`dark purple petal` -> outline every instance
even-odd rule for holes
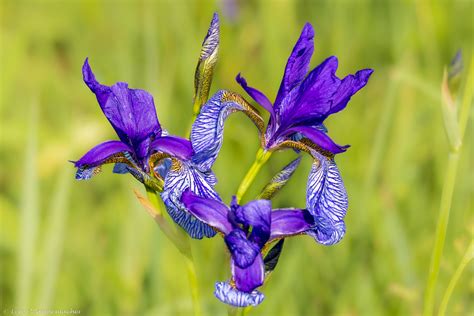
[[[249,95],[259,104],[268,111],[271,115],[272,119],[274,119],[274,112],[272,104],[269,100],[265,95],[265,94],[258,90],[254,88],[248,86],[246,80],[239,73],[236,78],[236,80]]]
[[[335,143],[327,134],[320,130],[312,127],[304,126],[298,126],[288,129],[287,132],[290,133],[299,132],[323,149],[330,152],[334,154],[338,154],[346,151],[350,146],[348,145],[342,146]]]
[[[262,255],[259,253],[251,265],[243,269],[238,266],[234,260],[232,260],[231,266],[233,278],[237,289],[245,292],[250,293],[258,287],[263,285],[264,279],[264,265]]]
[[[151,144],[150,147],[150,153],[155,151],[159,152],[163,152],[175,157],[185,160],[190,160],[194,152],[190,141],[186,139],[174,136],[164,136],[156,138]]]
[[[232,226],[227,219],[228,207],[224,204],[222,202],[211,199],[198,196],[190,191],[192,190],[187,189],[182,195],[181,200],[182,202],[189,212],[203,222],[215,228],[225,234],[229,234],[232,230]]]
[[[147,91],[136,89],[129,89],[127,83],[119,82],[110,87],[100,84],[96,79],[86,58],[83,67],[83,75],[84,81],[96,96],[102,110],[122,141],[133,148],[139,160],[146,156],[148,148],[147,144],[141,144],[147,142],[149,137],[153,136],[156,137],[161,135],[161,128],[157,118],[154,104],[152,96]]]
[[[264,299],[264,295],[259,291],[255,290],[250,293],[240,291],[235,288],[231,286],[229,282],[217,282],[215,285],[215,290],[214,295],[220,300],[224,303],[234,306],[239,307],[256,306],[260,304]]]
[[[271,234],[270,239],[281,238],[298,234],[302,233],[310,229],[314,224],[314,220],[311,214],[307,210],[295,209],[275,209],[271,214]]]
[[[259,247],[263,247],[263,245],[267,242],[270,235],[271,211],[272,213],[271,201],[267,200],[256,200],[248,203],[236,209],[235,214],[237,221],[245,225],[252,226],[252,232],[249,238],[252,242],[256,243]]]
[[[335,74],[338,66],[338,62],[336,56],[331,56],[317,67],[311,71],[298,88],[293,90],[283,99],[280,112],[281,124],[285,128],[303,120],[321,118],[321,122],[329,113],[332,103],[332,99],[338,88],[340,83],[340,79]]]
[[[297,42],[294,47],[292,52],[288,59],[283,78],[275,101],[275,111],[281,113],[280,107],[281,102],[288,94],[292,90],[302,82],[308,72],[310,62],[314,49],[314,45],[313,41],[314,35],[314,31],[312,25],[308,23],[306,23]]]
[[[180,200],[183,192],[188,188],[199,196],[216,200],[221,200],[213,188],[215,181],[215,177],[210,173],[205,173],[198,170],[190,162],[173,159],[172,165],[166,174],[164,187],[161,196],[164,203],[171,218],[187,232],[192,238],[201,239],[204,237],[212,237],[217,233],[212,227],[201,221],[191,214],[184,204]]]
[[[373,71],[372,69],[364,69],[359,71],[355,74],[346,76],[341,82],[333,100],[330,112],[332,114],[340,111],[345,108],[351,97],[358,91],[366,85]]]
[[[120,141],[111,140],[102,143],[94,147],[90,150],[82,157],[74,163],[76,168],[87,167],[92,167],[100,165],[106,160],[112,156],[116,154],[128,151],[129,152],[131,151],[130,147]]]
[[[319,243],[325,245],[332,245],[340,241],[344,237],[346,229],[345,226],[344,221],[334,221],[328,218],[324,217],[316,217],[315,220],[316,224],[312,229],[307,231],[306,233],[314,238]]]
[[[224,124],[227,117],[232,113],[239,111],[244,112],[256,125],[263,134],[264,123],[258,112],[239,95],[225,90],[221,90],[216,93],[202,108],[193,125],[190,138],[195,154],[192,159],[195,164],[202,170],[206,170],[210,169],[216,159],[222,145],[223,139]]]
[[[243,269],[249,267],[254,261],[256,257],[260,252],[260,248],[249,240],[247,238],[245,232],[238,228],[233,230],[224,237],[227,246],[236,265]]]
[[[327,243],[326,239],[332,242],[341,239],[345,230],[343,223],[343,219],[346,214],[348,206],[347,194],[339,171],[333,159],[327,158],[314,151],[313,155],[320,160],[314,163],[308,180],[306,198],[307,210],[315,217],[315,221],[318,226],[318,231],[327,237],[325,240],[321,234],[316,240],[319,242]]]

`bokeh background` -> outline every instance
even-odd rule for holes
[[[74,181],[73,161],[97,143],[117,137],[102,114],[94,96],[82,82],[81,67],[87,55],[99,80],[110,85],[119,80],[152,92],[161,124],[173,134],[184,136],[190,123],[193,92],[193,76],[201,44],[214,10],[221,14],[221,41],[219,58],[211,93],[223,87],[243,93],[233,78],[239,72],[273,99],[277,92],[287,58],[306,20],[312,23],[316,31],[313,67],[332,54],[340,57],[339,76],[368,67],[376,69],[367,87],[354,97],[346,110],[328,119],[329,134],[339,143],[353,145],[347,153],[336,157],[349,195],[350,207],[346,218],[347,234],[339,244],[326,248],[305,235],[288,240],[276,271],[263,290],[267,299],[247,315],[421,315],[449,149],[443,125],[440,88],[443,70],[459,48],[463,51],[466,71],[472,52],[473,28],[473,1],[466,1],[250,1],[1,1],[0,89],[1,123],[0,172],[0,308],[6,315],[14,308],[81,310],[82,315],[191,315],[191,295],[183,259],[136,200],[132,189],[144,190],[132,177],[112,174],[110,165],[89,182]],[[435,296],[435,311],[472,238],[474,230],[472,112],[460,157],[446,239]],[[214,169],[219,179],[217,190],[227,202],[254,159],[258,146],[257,131],[245,116],[236,113],[226,123],[224,144]],[[204,315],[224,315],[227,308],[212,295],[215,281],[230,277],[228,256],[221,238],[192,242]],[[274,201],[276,207],[304,207],[306,181],[312,161],[306,155],[295,176]],[[448,315],[467,315],[474,310],[473,266],[469,264],[455,288],[448,307]],[[255,196],[267,181],[297,154],[288,151],[274,154],[245,198]]]

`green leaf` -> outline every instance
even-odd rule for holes
[[[264,259],[265,269],[265,273],[267,274],[273,271],[275,268],[278,262],[281,253],[283,248],[284,240],[285,239],[280,239],[270,250],[267,254]]]

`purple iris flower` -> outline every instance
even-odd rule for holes
[[[182,194],[182,201],[193,215],[217,230],[224,236],[224,240],[231,255],[231,263],[232,279],[227,282],[216,282],[215,296],[225,303],[235,306],[242,307],[260,304],[264,298],[263,294],[255,289],[263,285],[266,271],[262,251],[267,244],[275,240],[303,233],[312,227],[314,223],[313,217],[305,210],[297,209],[277,209],[272,211],[271,202],[267,200],[258,200],[252,201],[242,206],[238,205],[234,197],[229,207],[219,201],[198,196],[188,190]]]
[[[280,88],[273,104],[262,92],[248,85],[245,79],[239,74],[236,79],[250,96],[271,115],[266,125],[257,110],[240,97],[229,97],[230,91],[220,91],[204,106],[195,123],[194,138],[206,139],[206,143],[202,142],[195,148],[198,158],[202,153],[208,157],[213,156],[208,152],[217,151],[222,144],[224,121],[231,112],[242,111],[250,117],[259,130],[262,148],[266,151],[273,151],[288,148],[306,152],[313,156],[314,162],[307,185],[307,208],[314,217],[317,224],[310,234],[314,236],[318,242],[328,245],[336,243],[343,237],[345,230],[343,219],[347,210],[347,195],[340,175],[334,160],[334,156],[345,151],[349,147],[336,144],[327,134],[324,122],[327,117],[344,109],[352,96],[367,84],[373,69],[364,69],[340,79],[335,75],[338,65],[337,57],[332,56],[308,73],[310,60],[314,50],[313,40],[315,31],[308,22],[304,27],[287,62]]]
[[[216,199],[220,199],[213,187],[217,181],[209,168],[204,168],[197,164],[192,163],[194,152],[192,143],[188,140],[175,136],[170,136],[162,129],[156,114],[153,98],[149,93],[143,90],[129,88],[127,83],[119,82],[111,86],[102,85],[96,79],[86,59],[82,69],[84,81],[95,95],[102,110],[116,132],[120,140],[110,140],[97,145],[74,163],[77,169],[76,180],[87,180],[100,171],[101,165],[115,162],[114,173],[130,173],[149,188],[161,193],[162,198],[171,217],[194,238],[211,237],[215,235],[215,231],[210,227],[189,214],[178,199],[186,188],[190,188],[199,195]]]

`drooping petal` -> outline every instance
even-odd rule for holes
[[[190,163],[186,161],[181,161],[173,159],[172,165],[166,175],[164,187],[161,196],[164,203],[171,218],[187,232],[192,238],[201,239],[204,237],[212,237],[217,233],[212,227],[201,221],[189,212],[185,205],[180,200],[183,192],[188,188],[199,196],[213,199],[220,200],[219,196],[214,190],[211,184],[207,181],[208,175],[199,171]]]
[[[193,125],[191,133],[191,141],[195,154],[192,161],[199,166],[201,170],[209,170],[216,159],[222,145],[223,139],[223,135],[224,123],[227,117],[232,113],[238,111],[244,112],[257,126],[262,135],[264,131],[264,123],[257,110],[254,108],[239,95],[225,90],[221,90],[214,95],[202,108]]]
[[[272,211],[271,205],[271,201],[267,200],[256,200],[248,203],[236,209],[235,214],[237,221],[243,224],[248,226],[252,226],[252,231],[249,240],[257,244],[260,248],[264,246],[270,236],[271,215]]]
[[[225,234],[229,234],[232,230],[232,226],[227,218],[228,212],[229,211],[227,206],[221,202],[216,200],[202,197],[198,196],[188,189],[182,194],[181,201],[189,212],[197,218],[203,222],[215,228],[221,232]]]
[[[204,38],[197,66],[195,72],[195,80],[194,84],[195,88],[194,101],[194,113],[198,114],[201,107],[207,100],[208,98],[214,70],[217,59],[219,44],[219,17],[215,12],[212,20],[205,38]]]
[[[297,89],[293,89],[282,101],[280,112],[281,121],[281,125],[283,129],[295,124],[300,121],[308,120],[310,118],[320,118],[322,122],[329,112],[332,103],[332,99],[340,84],[340,80],[335,74],[338,66],[338,62],[336,56],[331,56],[318,66],[312,70]]]
[[[358,91],[364,87],[367,83],[370,77],[373,72],[373,69],[364,69],[357,72],[353,75],[348,75],[342,80],[340,85],[334,97],[330,111],[330,115],[331,114],[338,112],[345,108],[345,107],[353,95]]]
[[[236,76],[236,80],[249,95],[259,104],[271,114],[271,118],[274,119],[274,111],[272,103],[268,99],[265,94],[258,90],[249,86],[248,85],[246,80],[242,77],[240,73]]]
[[[343,219],[346,214],[348,206],[347,194],[341,177],[338,169],[333,159],[325,157],[317,152],[313,152],[314,156],[320,160],[314,163],[308,179],[306,200],[308,211],[315,217],[316,229],[317,233],[312,234],[318,242],[325,244],[339,241],[342,237],[345,230]]]
[[[291,54],[288,59],[282,81],[274,104],[276,113],[280,113],[281,102],[287,95],[287,94],[302,82],[308,72],[311,58],[314,50],[314,45],[313,41],[314,35],[314,31],[312,25],[308,23],[306,23],[302,30],[301,34],[293,49]]]
[[[313,127],[305,126],[298,126],[288,129],[287,132],[289,134],[297,132],[300,133],[306,137],[324,150],[329,152],[333,154],[338,154],[346,151],[350,146],[346,145],[342,146],[337,144],[324,132],[320,130]]]
[[[231,286],[229,282],[217,282],[215,285],[215,290],[214,295],[220,300],[224,303],[227,304],[238,307],[257,306],[262,302],[264,298],[264,294],[256,290],[255,290],[250,293],[240,291],[235,288]]]
[[[254,260],[260,252],[260,248],[249,240],[248,240],[246,235],[244,231],[238,228],[236,228],[226,235],[224,239],[227,246],[231,254],[232,258],[236,265],[242,269],[246,268],[253,264]]]
[[[185,160],[189,160],[192,156],[194,154],[191,143],[189,140],[180,137],[172,136],[162,136],[164,137],[159,137],[154,140],[150,145],[150,153],[155,151],[159,152],[163,152],[172,156]]]
[[[142,144],[151,136],[157,137],[161,135],[161,128],[157,118],[156,112],[152,96],[147,91],[136,89],[129,89],[127,83],[119,82],[110,87],[100,84],[96,79],[90,67],[87,58],[83,66],[83,75],[84,81],[91,90],[96,96],[102,110],[122,141],[132,147],[136,151],[137,159],[142,159],[147,153],[147,147]]]
[[[283,238],[305,232],[311,228],[314,224],[314,220],[312,215],[306,210],[296,209],[275,209],[271,214],[271,231],[270,240],[278,238]]]
[[[237,289],[245,292],[250,293],[258,287],[263,285],[264,279],[264,265],[262,255],[259,253],[251,265],[243,269],[238,266],[234,260],[232,260],[231,265],[232,273],[235,284]]]
[[[316,239],[318,243],[325,245],[332,245],[340,241],[344,237],[346,229],[344,221],[335,221],[327,217],[317,216],[315,219],[315,227],[305,232]]]

